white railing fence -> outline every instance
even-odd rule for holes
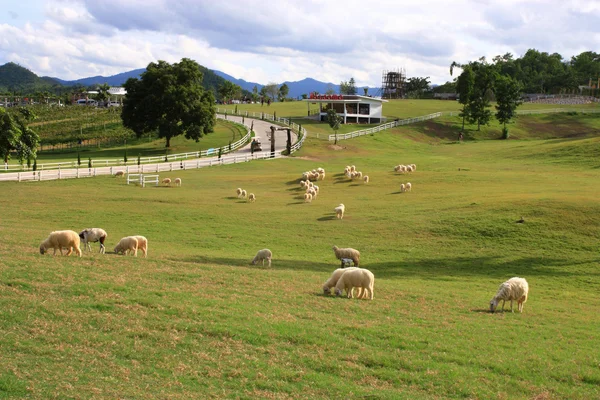
[[[540,114],[563,113],[573,112],[580,113],[600,113],[600,109],[590,108],[575,109],[573,108],[554,108],[552,109],[516,110],[516,115],[531,115]],[[450,112],[444,112],[443,115],[446,116],[459,116],[460,111],[454,111]]]
[[[399,126],[411,124],[440,117],[443,114],[440,112],[429,114],[429,115],[412,118],[403,120],[399,120],[390,122],[370,128],[368,128],[344,134],[338,134],[337,136],[337,140],[343,140],[357,137],[378,132],[389,129]],[[328,141],[335,141],[336,135],[333,134],[328,137]]]
[[[244,137],[230,145],[200,151],[167,155],[147,157],[140,157],[139,164],[146,164],[182,160],[219,155],[219,148],[222,154],[230,153],[244,146],[250,139],[250,130],[249,126],[243,125],[247,132]],[[88,165],[88,160],[82,159],[82,164],[78,165],[77,161],[58,162],[50,163],[39,163],[36,169],[42,171],[50,169],[75,168],[83,169]],[[137,157],[133,157],[126,162],[122,159],[111,159],[91,160],[92,167],[103,166],[130,166],[137,165],[138,161]],[[26,171],[31,170],[31,167],[23,166],[19,164],[5,164],[0,166],[0,171]],[[217,115],[217,118],[224,119],[221,115]]]

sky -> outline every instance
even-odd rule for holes
[[[432,83],[439,84],[450,81],[449,66],[453,61],[463,63],[484,57],[489,58],[509,52],[518,58],[531,48],[551,53],[557,52],[567,59],[584,51],[600,50],[600,1],[580,0],[411,0],[278,0],[272,2],[257,0],[0,0],[0,64],[13,61],[39,75],[71,80],[98,75],[107,76],[147,66],[151,62],[162,60],[173,63],[187,56],[208,68],[219,70],[240,79],[260,83],[295,81],[309,77],[322,81],[336,83],[354,78],[358,86],[379,87],[384,70],[404,69],[408,77],[429,77]]]

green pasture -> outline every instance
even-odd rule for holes
[[[38,152],[38,164],[49,162],[76,161],[78,151],[83,163],[90,158],[98,160],[105,159],[123,158],[126,150],[129,160],[137,159],[138,154],[142,157],[165,155],[164,153],[175,154],[198,151],[225,146],[230,143],[234,143],[247,134],[241,125],[218,119],[214,132],[207,134],[197,142],[179,135],[171,140],[171,146],[166,150],[165,145],[165,139],[152,135],[140,138],[131,137],[126,140],[122,139],[108,147],[83,146],[79,147],[75,146],[59,150],[50,150]]]
[[[459,144],[443,133],[453,131],[454,120],[441,121],[434,129],[423,123],[333,144],[309,135],[304,148],[290,158],[167,173],[160,177],[182,177],[182,187],[129,187],[122,178],[104,177],[42,182],[2,184],[0,231],[0,398],[168,398],[313,399],[317,398],[422,399],[600,399],[600,297],[600,202],[600,138],[596,135],[578,136],[562,128],[575,123],[596,125],[582,117],[562,115],[543,120],[521,140],[468,140]],[[360,249],[362,266],[375,273],[375,299],[371,301],[324,296],[320,287],[338,265],[332,245]],[[95,225],[108,230],[107,255],[85,252],[83,258],[39,255],[38,246],[51,230],[87,228]],[[527,278],[531,289],[523,313],[488,313],[488,304],[501,282],[515,275]],[[149,240],[149,258],[117,256],[110,252],[121,236],[144,234]],[[310,205],[303,202],[299,182],[303,170],[326,168],[319,195]],[[248,265],[257,250],[267,247],[275,253],[272,268]],[[371,179],[369,184],[346,179],[342,173],[345,165],[354,165]],[[237,186],[256,194],[257,202],[249,203],[234,196]],[[395,174],[394,165],[416,163],[417,171],[409,175]],[[342,202],[347,207],[343,220],[336,219],[332,209]],[[400,193],[399,184],[412,182],[412,193]]]

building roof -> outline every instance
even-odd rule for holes
[[[378,103],[388,102],[388,101],[378,97],[374,97],[357,95],[317,95],[311,94],[310,98],[304,99],[304,101],[315,103],[330,103],[335,102],[339,103],[354,102],[380,102]]]

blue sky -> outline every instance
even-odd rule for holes
[[[452,79],[448,68],[452,61],[463,62],[510,52],[519,57],[530,48],[559,53],[568,59],[579,52],[600,49],[600,2],[579,0],[423,0],[419,1],[381,0],[374,2],[362,0],[281,0],[269,3],[259,0],[229,0],[220,2],[200,0],[0,0],[0,63],[14,61],[40,75],[71,79],[100,75],[110,75],[145,66],[150,62],[161,59],[172,63],[188,57],[209,68],[223,71],[237,78],[260,83],[300,80],[306,77],[336,83],[354,77],[359,86],[379,86],[383,69],[404,68],[409,76],[429,76],[432,82],[440,84]]]

